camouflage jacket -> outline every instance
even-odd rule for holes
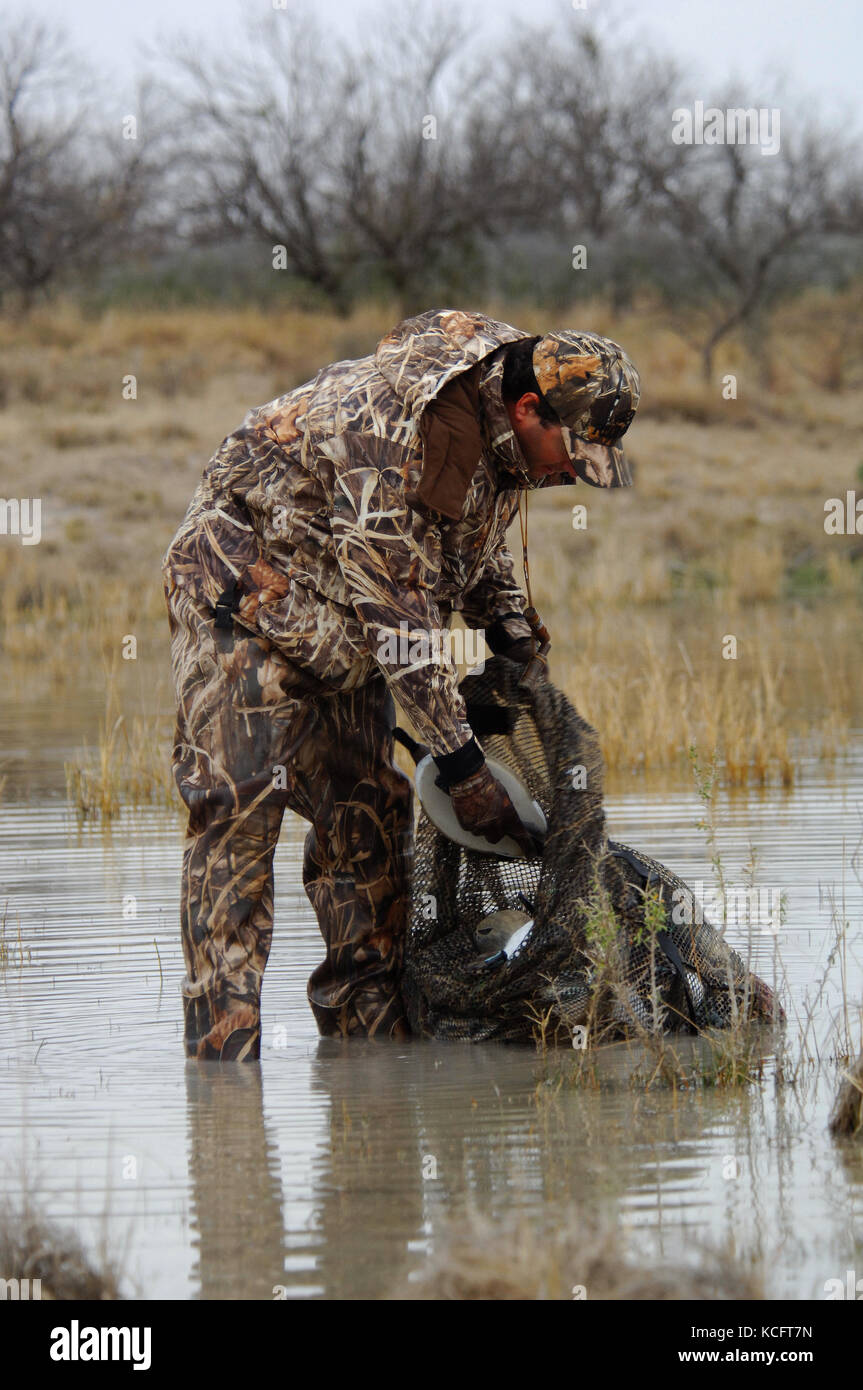
[[[420,737],[436,753],[453,752],[471,737],[454,666],[439,637],[455,610],[469,627],[484,629],[507,614],[523,613],[525,604],[504,539],[523,488],[574,482],[568,474],[531,482],[501,397],[504,345],[531,335],[478,314],[435,310],[404,321],[383,338],[372,356],[327,366],[312,380],[250,413],[213,455],[162,565],[169,604],[211,608],[234,578],[238,581],[237,623],[265,635],[294,663],[336,691],[356,688],[381,670],[394,696]],[[483,447],[458,520],[449,519],[415,501],[423,467],[422,413],[450,381],[477,365]],[[401,641],[385,645],[386,634],[428,635],[422,651]],[[515,636],[530,633],[524,620],[509,619],[508,630]]]

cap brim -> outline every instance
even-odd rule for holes
[[[563,441],[578,478],[593,486],[608,488],[633,486],[631,468],[622,450],[616,446],[605,446],[585,440],[577,436],[567,426],[562,426]]]

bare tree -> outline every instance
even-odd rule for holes
[[[544,28],[520,35],[506,50],[507,90],[515,92],[525,131],[526,177],[532,177],[532,192],[537,208],[601,238],[611,233],[634,200],[633,171],[623,156],[630,142],[630,127],[637,113],[658,96],[656,83],[645,83],[644,60],[632,53],[610,52],[598,24],[577,23],[562,33]]]
[[[681,297],[681,270],[686,278],[687,319],[702,321],[698,345],[705,380],[712,377],[715,349],[735,328],[751,328],[775,298],[811,277],[811,260],[823,251],[830,232],[860,230],[859,212],[846,190],[841,136],[820,127],[811,119],[785,105],[778,152],[765,156],[756,143],[672,144],[672,107],[664,109],[665,138],[654,120],[634,141],[629,155],[642,187],[642,218],[660,229],[666,246],[664,284],[670,304]],[[715,106],[724,111],[741,108],[739,93],[731,91]]]
[[[249,52],[226,59],[187,44],[172,51],[178,135],[186,158],[186,225],[198,237],[251,237],[268,247],[284,245],[287,265],[298,279],[319,289],[338,310],[346,310],[357,291],[393,292],[406,312],[416,309],[437,284],[464,284],[481,266],[489,240],[509,223],[518,189],[508,170],[515,132],[506,123],[504,94],[490,80],[488,58],[471,60],[467,30],[449,10],[413,5],[401,11],[376,37],[373,25],[362,48],[352,51],[303,14],[277,13],[249,31]]]
[[[107,254],[114,258],[126,248],[151,191],[152,145],[135,130],[135,140],[124,140],[119,121],[110,132],[97,112],[95,87],[83,63],[75,56],[62,32],[24,19],[0,31],[0,295],[14,295],[23,307],[30,307],[37,295],[70,275],[96,267]]]
[[[559,246],[561,271],[556,284],[567,283],[569,247],[584,243],[590,279],[568,282],[573,288],[600,288],[621,309],[637,288],[659,288],[673,326],[697,348],[706,378],[712,374],[715,350],[727,335],[740,327],[754,343],[763,311],[780,295],[818,276],[817,257],[839,257],[838,237],[858,234],[862,227],[859,164],[852,142],[784,102],[781,150],[767,157],[756,147],[737,144],[678,145],[670,138],[682,73],[675,64],[634,41],[622,43],[614,15],[519,34],[504,52],[505,84],[524,136],[517,160],[519,176],[533,203],[532,230],[545,235],[536,252],[548,259]],[[725,109],[750,105],[731,89],[725,96]]]
[[[188,42],[177,45],[168,56],[174,73],[172,90],[176,113],[176,133],[185,187],[180,208],[186,231],[202,238],[251,237],[266,244],[261,250],[262,263],[269,263],[273,246],[284,246],[288,268],[301,280],[317,288],[340,312],[348,308],[347,280],[352,262],[345,235],[342,188],[336,169],[343,130],[345,94],[340,50],[310,19],[279,12],[251,31],[249,53],[226,58]]]
[[[780,294],[820,276],[819,256],[839,265],[863,225],[858,159],[850,139],[783,104],[781,149],[767,158],[755,145],[675,145],[670,135],[680,77],[671,64],[633,42],[623,45],[617,28],[580,17],[552,30],[522,28],[501,48],[478,43],[451,9],[412,0],[384,25],[369,22],[352,50],[300,10],[275,12],[250,30],[245,50],[220,54],[189,39],[170,50],[169,78],[158,88],[142,83],[135,106],[135,137],[106,119],[106,94],[58,33],[23,19],[0,30],[0,292],[24,302],[74,276],[124,264],[132,250],[244,241],[247,267],[269,272],[277,246],[295,280],[346,313],[357,294],[392,293],[407,314],[449,294],[475,299],[481,289],[518,286],[566,301],[589,284],[622,308],[641,285],[659,287],[673,325],[694,343],[710,376],[717,346],[736,328],[754,338],[760,315]],[[571,247],[587,244],[590,279],[572,280]]]
[[[521,32],[504,48],[502,84],[519,127],[520,141],[513,165],[528,203],[523,225],[545,235],[544,254],[559,256],[559,285],[569,284],[571,294],[587,285],[572,278],[571,254],[575,245],[584,245],[590,286],[608,293],[617,309],[627,304],[643,273],[642,189],[638,170],[629,156],[644,127],[645,114],[665,106],[677,75],[673,65],[636,44],[623,45],[613,16],[592,18],[580,15],[559,26]]]
[[[405,313],[422,308],[443,283],[474,293],[482,280],[492,244],[529,210],[530,196],[518,173],[519,124],[511,108],[495,54],[476,55],[461,19],[450,11],[413,5],[405,9],[383,37],[350,60],[340,174],[344,185],[344,214],[357,255],[394,291]]]

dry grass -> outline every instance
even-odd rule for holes
[[[834,757],[846,749],[850,728],[860,721],[861,690],[853,675],[853,649],[846,643],[847,609],[754,607],[744,616],[737,661],[723,660],[720,641],[731,625],[690,607],[679,614],[653,609],[610,622],[603,609],[552,604],[543,606],[553,633],[550,675],[598,731],[608,772],[626,774],[685,768],[688,748],[694,744],[708,757],[717,751],[726,785],[793,783],[803,753]],[[74,800],[83,810],[101,801],[106,812],[113,803],[111,785],[145,800],[160,799],[171,734],[169,644],[161,590],[151,582],[151,590],[128,591],[118,580],[106,585],[90,610],[85,594],[69,597],[53,591],[33,601],[28,586],[17,614],[15,581],[5,587],[7,687],[25,691],[48,685],[59,692],[85,679],[96,688],[110,689],[96,752],[83,749],[72,770]],[[109,676],[127,633],[138,636],[138,660],[117,679]],[[141,709],[142,691],[148,692],[148,707]],[[784,619],[794,626],[793,646]],[[566,638],[576,628],[577,645]]]
[[[46,1220],[29,1202],[20,1211],[12,1209],[8,1202],[0,1212],[0,1269],[6,1279],[29,1280],[31,1299],[34,1279],[41,1281],[41,1300],[99,1301],[120,1299],[118,1272],[108,1260],[100,1261],[101,1268],[95,1267],[74,1234],[60,1230]]]
[[[169,761],[169,730],[164,719],[157,716],[133,716],[129,718],[119,711],[115,680],[110,676],[107,683],[106,708],[100,727],[98,748],[92,754],[85,747],[77,759],[65,765],[67,792],[70,801],[80,818],[111,819],[119,814],[124,804],[160,803],[173,804],[174,787]]]
[[[863,1129],[863,1053],[861,1053],[848,1071],[844,1072],[830,1120],[830,1132],[837,1137],[852,1137],[858,1135]]]
[[[543,1231],[519,1215],[490,1218],[471,1212],[454,1219],[418,1276],[406,1284],[401,1281],[391,1298],[448,1301],[643,1300],[647,1301],[761,1299],[765,1296],[759,1274],[744,1269],[727,1253],[698,1248],[699,1268],[676,1264],[640,1267],[627,1259],[620,1227],[591,1213],[570,1211],[566,1219]]]
[[[792,784],[798,752],[804,748],[830,757],[842,750],[859,707],[851,653],[831,631],[836,614],[799,610],[793,614],[796,642],[790,646],[782,615],[769,607],[753,607],[733,623],[708,610],[670,614],[654,611],[608,623],[600,610],[555,620],[553,604],[548,624],[561,635],[552,648],[550,674],[598,731],[607,768],[638,772],[685,764],[688,748],[694,744],[708,756],[717,750],[728,785],[773,781]],[[738,658],[723,658],[723,637],[738,635]],[[577,648],[566,642],[566,632],[579,631]]]
[[[130,580],[114,579],[99,582],[76,570],[62,575],[59,563],[39,565],[30,557],[22,561],[8,548],[0,550],[0,638],[6,687],[26,691],[44,684],[56,689],[90,680],[96,675],[100,680],[121,654],[124,636],[131,633],[137,636],[143,664],[151,664],[153,676],[163,667],[166,651],[164,602],[158,582],[151,572],[146,579],[135,574],[134,558],[130,562]]]
[[[749,361],[740,342],[728,341],[717,363],[717,387],[702,384],[698,357],[649,304],[618,318],[597,302],[552,317],[607,333],[625,344],[643,371],[643,402],[627,441],[638,486],[620,494],[582,487],[532,493],[530,530],[534,597],[553,634],[552,675],[599,730],[608,768],[627,771],[680,764],[689,743],[720,752],[729,782],[792,781],[802,738],[827,756],[840,751],[849,726],[859,721],[863,699],[853,671],[859,621],[862,538],[824,534],[823,503],[857,485],[863,412],[853,325],[862,292],[856,288],[825,302],[822,294],[802,298],[777,315],[759,364]],[[40,310],[22,322],[0,321],[0,453],[42,501],[42,542],[31,549],[7,537],[0,546],[0,645],[7,684],[21,693],[47,685],[59,693],[87,673],[101,680],[128,632],[138,636],[141,688],[165,687],[169,650],[158,566],[211,452],[249,409],[307,378],[329,361],[370,351],[396,315],[386,306],[360,309],[347,319],[292,310],[111,311],[91,318],[69,302]],[[122,695],[95,757],[72,789],[80,804],[113,806],[112,782],[153,789],[168,751],[141,728],[133,732],[134,706]],[[549,315],[531,306],[487,304],[484,309],[536,332],[549,325]],[[738,401],[723,401],[720,376],[732,370],[738,377]],[[572,530],[571,509],[576,500],[588,508],[587,530]],[[111,762],[128,758],[131,739],[135,775],[114,775]],[[137,377],[137,400],[123,400],[122,381],[130,373]],[[726,635],[738,638],[737,661],[722,659]],[[844,355],[837,371],[834,339],[844,323]]]
[[[637,471],[637,489],[616,495],[582,487],[534,494],[532,508],[537,567],[551,562],[554,594],[563,586],[583,603],[640,605],[718,592],[743,600],[782,599],[789,588],[849,587],[859,597],[856,537],[827,537],[823,530],[823,501],[856,485],[863,406],[856,391],[819,389],[801,370],[782,368],[770,393],[756,385],[739,345],[730,343],[718,369],[738,371],[740,399],[730,402],[700,382],[697,356],[647,309],[616,319],[601,305],[586,304],[571,312],[578,321],[624,341],[643,370],[644,397],[627,443]],[[43,499],[43,538],[38,557],[65,556],[58,573],[95,578],[148,574],[176,528],[207,457],[250,408],[310,377],[326,362],[370,351],[393,317],[387,308],[363,309],[347,320],[295,311],[109,312],[99,319],[83,318],[72,305],[61,305],[14,324],[0,318],[0,389],[7,405],[0,418],[0,444]],[[543,328],[549,315],[514,305],[484,306],[533,330]],[[588,506],[588,530],[574,533],[568,515],[575,500]],[[793,346],[801,325],[785,321],[773,336]],[[138,379],[138,399],[122,400],[122,378],[131,372]],[[813,360],[812,327],[804,299],[797,307]]]
[[[605,1093],[627,1091],[647,1095],[658,1090],[675,1092],[711,1089],[742,1091],[763,1080],[767,1072],[779,1073],[773,1062],[777,1036],[762,1025],[745,1022],[742,1018],[728,1028],[703,1030],[697,1036],[661,1033],[643,1028],[632,1017],[629,1036],[616,1042],[599,1043],[574,1052],[572,1060],[564,1049],[541,1056],[533,1100],[541,1107],[565,1088]]]
[[[25,946],[22,936],[20,917],[16,917],[16,924],[13,930],[9,921],[9,905],[7,900],[4,905],[2,915],[0,919],[0,974],[5,974],[9,968],[20,968],[31,960],[31,952],[29,947]]]

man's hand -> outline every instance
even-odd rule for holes
[[[522,614],[513,613],[496,622],[486,633],[486,640],[493,653],[521,665],[528,665],[536,656],[545,661],[550,644],[549,633],[535,609],[529,608]],[[531,629],[531,635],[524,634],[525,625]]]
[[[506,659],[522,665],[527,665],[536,653],[537,645],[533,638],[524,637],[515,641],[500,652]]]
[[[485,765],[472,775],[449,789],[453,807],[459,823],[465,831],[481,836],[495,844],[507,836],[512,837],[528,858],[540,855],[543,843],[525,827],[504,788]]]

